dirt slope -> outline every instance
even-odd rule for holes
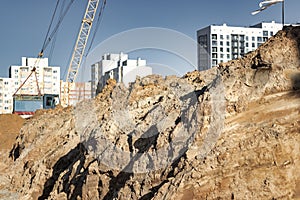
[[[1,158],[0,167],[0,199],[8,199],[16,197],[14,194],[8,191],[10,182],[9,178],[7,176],[7,172],[11,164],[13,164],[12,160],[7,156],[9,156],[9,152],[13,146],[17,136],[19,135],[21,127],[22,127],[25,121],[24,119],[17,115],[5,114],[1,115],[0,116],[0,160]]]
[[[84,101],[74,108],[60,109],[43,113],[26,123],[16,141],[12,150],[13,164],[6,178],[11,181],[10,189],[18,195],[20,199],[300,199],[300,115],[299,111],[300,105],[300,27],[293,28],[289,27],[280,32],[257,50],[248,54],[244,58],[221,64],[216,68],[203,72],[191,72],[181,78],[173,77],[163,78],[155,75],[139,79],[127,88],[111,80],[102,93],[94,100]]]
[[[24,123],[24,119],[17,115],[5,114],[1,115],[0,116],[0,149],[2,150],[6,150],[11,149],[12,146],[15,141],[15,139],[19,133],[21,128],[22,127]]]

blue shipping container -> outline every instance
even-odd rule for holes
[[[15,97],[14,98],[14,112],[34,112],[38,109],[43,109],[43,96],[17,96]]]

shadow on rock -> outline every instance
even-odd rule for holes
[[[65,155],[58,160],[53,167],[53,170],[52,175],[45,183],[43,188],[44,188],[42,195],[37,199],[41,200],[46,199],[50,196],[50,194],[53,190],[56,183],[62,173],[67,170],[67,172],[64,176],[63,181],[64,179],[63,188],[64,192],[68,195],[68,199],[77,199],[78,196],[82,197],[82,187],[87,175],[87,170],[80,170],[85,168],[83,166],[86,158],[85,155],[86,150],[82,143],[79,143],[75,148],[70,151]],[[76,170],[75,174],[71,180],[69,180],[74,164],[78,161],[80,162]],[[70,198],[69,196],[70,192],[70,187],[73,183],[74,188]]]
[[[298,73],[293,75],[291,78],[293,90],[300,90],[300,72]],[[299,93],[298,95],[300,95]]]
[[[157,126],[151,126],[133,145],[133,146],[139,150],[137,154],[136,154],[131,158],[129,163],[127,165],[117,176],[112,178],[110,181],[109,186],[109,190],[108,192],[103,199],[108,200],[116,198],[119,192],[125,185],[128,180],[134,175],[133,170],[134,163],[146,152],[153,146],[155,147],[156,145],[158,135],[158,131],[156,127]],[[130,146],[132,146],[132,145],[131,143]],[[151,137],[148,136],[151,135]]]
[[[288,31],[287,37],[293,39],[297,44],[298,48],[298,52],[299,58],[298,58],[300,61],[300,34],[299,36],[300,27],[297,27],[288,26],[284,27],[284,30]],[[300,90],[300,72],[298,73],[296,73],[291,76],[292,86],[293,88],[291,89],[295,90]],[[298,91],[297,94],[297,96],[300,96],[300,92]]]

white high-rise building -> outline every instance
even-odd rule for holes
[[[264,22],[248,27],[243,27],[227,26],[226,24],[220,25],[211,25],[197,31],[198,51],[198,70],[205,70],[217,65],[218,63],[225,62],[242,57],[247,53],[254,50],[269,39],[271,36],[275,35],[278,31],[282,29],[282,24],[276,23],[273,21],[269,23]]]
[[[16,91],[19,87],[26,79],[29,75],[34,66],[36,68],[36,72],[37,76],[38,84],[41,94],[60,94],[60,67],[54,66],[48,66],[48,58],[32,58],[22,57],[22,62],[21,66],[16,66],[14,65],[10,66],[9,75],[14,81],[14,91]],[[30,77],[18,92],[17,94],[37,95],[38,93],[35,75],[33,73]]]
[[[105,54],[103,55],[101,60],[91,66],[91,85],[92,97],[93,99],[96,95],[96,92],[98,84],[102,76],[104,76],[105,72],[109,71],[117,67],[119,61],[122,62],[129,59],[127,54],[119,53],[121,54]]]
[[[15,93],[18,95],[38,95],[38,86],[42,95],[47,94],[55,94],[60,95],[60,67],[53,67],[48,65],[48,58],[32,58],[22,57],[22,62],[20,66],[14,65],[10,66],[9,71],[9,78],[0,78],[0,114],[13,112],[13,96]],[[36,67],[36,73],[37,77],[33,74],[29,77],[31,72],[34,67]],[[24,82],[28,77],[28,79],[26,82],[20,89],[19,88]],[[38,85],[37,87],[36,78],[38,81]],[[20,90],[16,93],[16,92],[18,89]]]
[[[101,91],[105,85],[107,80],[111,78],[116,80],[117,82],[121,82],[126,85],[130,82],[134,82],[137,76],[143,77],[152,74],[152,68],[146,65],[146,60],[142,60],[141,58],[133,59],[128,59],[128,54],[121,53],[119,54],[105,54],[102,56],[102,60],[96,63],[91,66],[91,76],[92,78],[91,82],[92,94],[93,99],[97,93],[96,91]]]

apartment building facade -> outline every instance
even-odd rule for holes
[[[22,57],[21,65],[13,65],[9,67],[9,78],[0,78],[0,114],[13,112],[13,95],[16,93],[18,95],[38,95],[38,88],[39,87],[41,94],[53,94],[60,95],[60,67],[56,66],[48,66],[48,58],[32,58]],[[36,68],[36,78],[33,74],[29,77],[31,72],[34,67]],[[28,79],[24,85],[19,89],[22,84],[28,77]],[[36,79],[38,80],[38,86],[37,85]]]
[[[92,95],[91,90],[91,82],[72,82],[74,83],[65,82],[61,81],[60,96],[61,105],[64,107],[71,105],[75,106],[78,102],[83,101],[81,100],[91,99]]]
[[[16,91],[20,86],[26,79],[30,74],[33,68],[35,67],[37,76],[38,84],[41,94],[60,94],[60,67],[56,66],[48,66],[48,58],[32,58],[22,57],[22,61],[21,66],[11,65],[9,71],[9,77],[14,80],[14,90]],[[38,90],[35,76],[32,74],[26,82],[18,92],[17,94],[23,94],[34,95],[38,94]]]
[[[142,77],[152,74],[152,68],[148,66],[146,61],[140,58],[134,59],[129,59],[128,54],[121,53],[117,54],[105,54],[102,56],[102,60],[96,63],[91,66],[91,77],[92,99],[96,96],[98,92],[102,90],[105,85],[107,80],[111,78],[116,80],[118,82],[123,82],[126,86],[130,82],[134,82],[137,76]]]
[[[14,88],[14,80],[10,78],[0,78],[0,114],[8,114],[13,112],[13,96],[14,90],[11,88]]]
[[[225,62],[242,57],[247,53],[256,49],[257,48],[280,30],[282,29],[282,24],[276,23],[273,21],[269,23],[264,22],[248,27],[227,26],[226,24],[220,25],[211,25],[197,31],[198,51],[198,70],[206,70],[214,66],[217,66],[218,63]]]

